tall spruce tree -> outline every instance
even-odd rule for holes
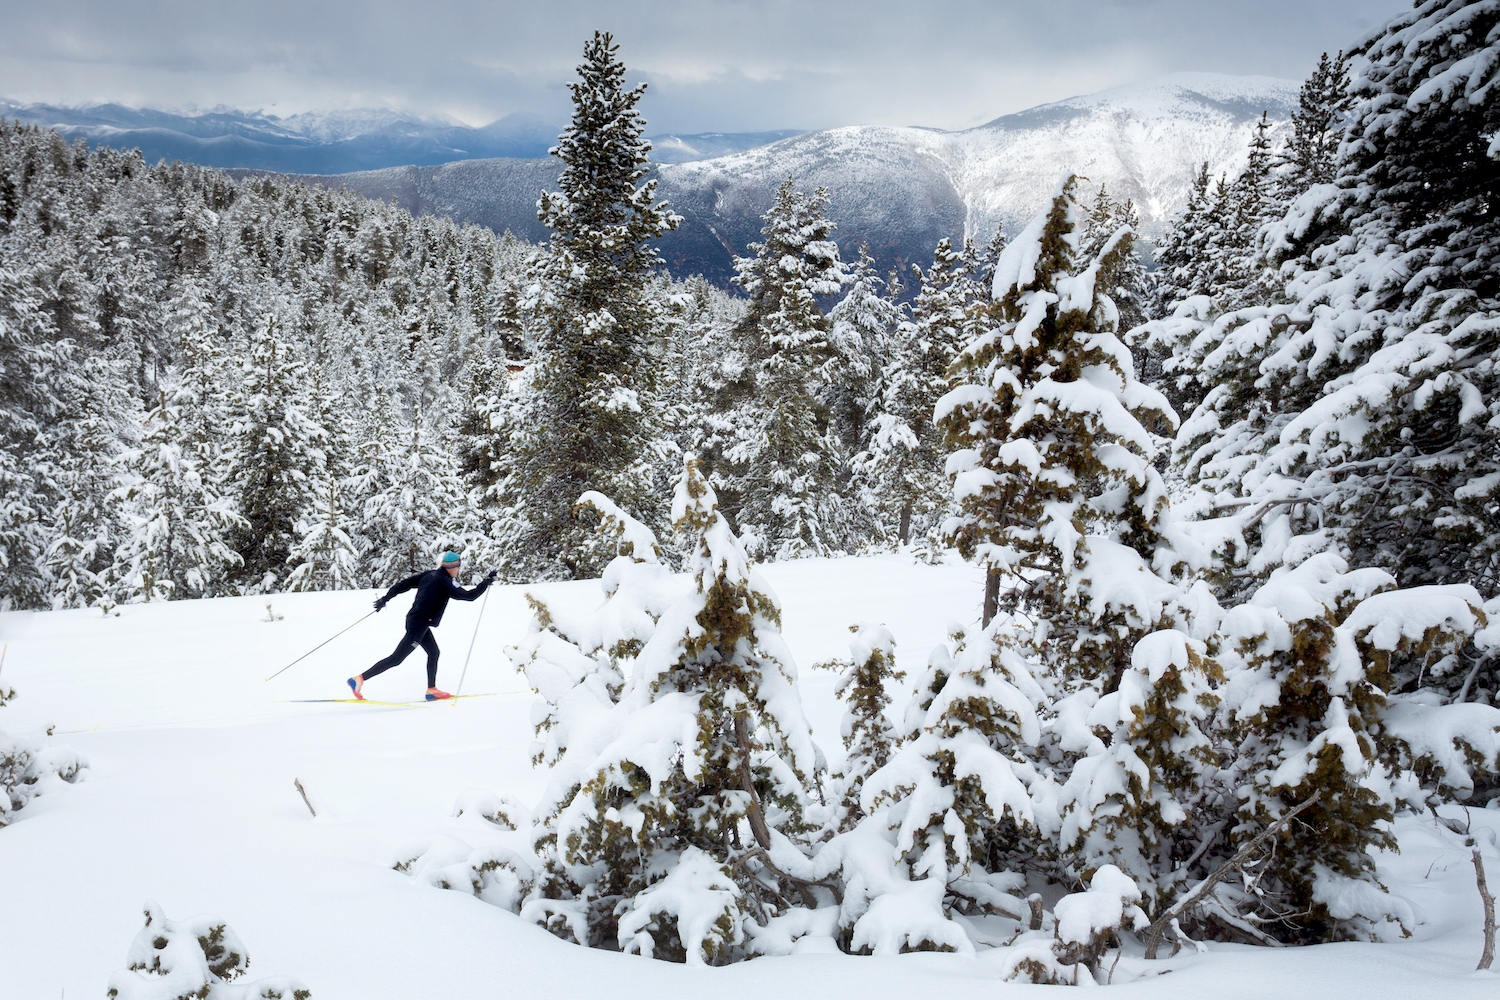
[[[849,541],[850,510],[839,489],[838,447],[829,441],[829,415],[824,401],[823,370],[833,353],[831,323],[818,304],[819,297],[837,294],[847,282],[847,269],[831,236],[834,226],[826,215],[829,193],[821,187],[808,197],[789,176],[778,188],[771,207],[763,217],[763,242],[750,245],[751,257],[736,258],[736,282],[751,301],[735,331],[740,366],[734,377],[726,380],[718,400],[716,425],[710,437],[713,482],[725,493],[725,510],[734,513],[747,547],[754,555],[779,558],[826,554],[843,548]]]
[[[850,273],[851,283],[845,296],[830,311],[832,355],[822,374],[824,401],[828,414],[830,443],[836,447],[840,469],[837,481],[838,492],[849,499],[851,511],[846,547],[853,549],[861,541],[877,542],[890,536],[890,522],[876,513],[882,501],[869,459],[876,429],[882,373],[893,355],[895,337],[904,314],[904,306],[890,294],[883,294],[885,283],[875,274],[873,261],[864,247]]]
[[[602,492],[645,523],[662,528],[665,513],[653,489],[653,459],[660,444],[657,400],[660,304],[649,292],[651,276],[663,262],[653,241],[677,225],[678,217],[656,198],[656,180],[646,180],[650,143],[643,138],[645,123],[637,108],[647,85],[628,88],[612,35],[596,32],[585,48],[578,81],[571,84],[574,116],[553,152],[564,164],[557,191],[542,194],[538,217],[552,232],[543,266],[542,323],[536,357],[514,402],[496,413],[491,422],[503,445],[494,449],[503,474],[490,495],[507,516],[503,548],[511,574],[575,577],[596,576],[608,560],[590,527],[573,519],[573,501],[589,489]]]
[[[31,465],[51,500],[41,522],[47,541],[44,569],[54,608],[92,605],[106,591],[115,545],[122,540],[122,526],[110,495],[118,483],[121,452],[132,445],[138,421],[123,364],[98,355],[77,357],[68,343],[65,356],[68,361],[57,374],[53,390],[58,413],[37,436],[39,447]]]
[[[1211,177],[1206,160],[1195,175],[1186,203],[1181,213],[1170,222],[1157,246],[1157,266],[1154,288],[1155,305],[1153,312],[1160,315],[1170,313],[1177,304],[1190,296],[1207,294],[1208,285],[1203,273],[1206,264],[1205,241],[1212,222]]]
[[[303,390],[307,372],[291,342],[285,338],[274,314],[266,316],[254,329],[241,371],[241,384],[231,403],[234,432],[227,483],[245,525],[237,532],[235,548],[242,561],[244,585],[253,592],[277,589],[284,581],[291,552],[297,540],[297,524],[310,507],[318,468],[322,463],[325,432],[305,410]]]
[[[876,487],[873,497],[901,545],[934,534],[947,507],[943,436],[932,420],[933,406],[949,387],[949,370],[966,336],[980,288],[967,277],[965,261],[946,238],[939,242],[928,270],[912,265],[921,287],[912,305],[912,319],[898,328],[892,350],[879,375],[879,407],[867,460]]]
[[[246,523],[233,511],[231,502],[214,494],[195,455],[190,426],[184,419],[185,399],[190,403],[195,397],[161,390],[155,406],[146,415],[141,443],[124,457],[122,473],[123,484],[113,496],[120,506],[125,529],[115,552],[111,579],[114,598],[126,603],[214,596],[241,558],[230,545]]]
[[[1289,204],[1314,185],[1331,183],[1335,178],[1337,152],[1345,117],[1351,105],[1349,65],[1348,57],[1341,51],[1331,58],[1324,51],[1315,70],[1303,83],[1299,92],[1299,107],[1291,116],[1292,134],[1284,149],[1277,156],[1276,182],[1278,198],[1283,204]]]
[[[1057,678],[1110,689],[1127,668],[1133,643],[1159,622],[1173,588],[1152,566],[1161,541],[1158,520],[1167,507],[1165,484],[1154,466],[1163,432],[1176,420],[1162,395],[1136,381],[1131,353],[1116,338],[1117,311],[1098,280],[1130,249],[1131,231],[1122,226],[1091,260],[1078,260],[1079,224],[1075,176],[1062,181],[1052,202],[1006,249],[995,274],[994,329],[964,347],[954,367],[975,375],[940,399],[934,412],[952,450],[947,465],[958,511],[946,528],[962,554],[988,568],[985,621],[997,611],[1024,612],[1041,623],[1033,634],[1037,656]]]
[[[0,608],[37,608],[51,602],[41,565],[46,541],[39,524],[46,506],[46,498],[32,468],[38,434],[54,405],[49,392],[49,375],[67,355],[65,350],[54,343],[55,328],[26,277],[0,263]]]

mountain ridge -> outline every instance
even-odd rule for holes
[[[1015,112],[967,129],[952,131],[915,126],[853,125],[810,132],[710,133],[656,135],[660,147],[653,170],[661,193],[683,217],[681,227],[661,240],[662,251],[673,274],[700,273],[722,285],[733,276],[733,258],[760,236],[760,218],[780,181],[791,175],[804,190],[827,185],[836,238],[848,258],[866,244],[882,271],[927,263],[939,239],[987,241],[999,226],[1013,233],[1043,205],[1063,171],[1081,174],[1085,198],[1104,183],[1116,197],[1134,200],[1148,240],[1182,207],[1197,169],[1206,162],[1212,174],[1235,174],[1243,164],[1252,126],[1264,110],[1273,122],[1273,141],[1285,132],[1298,95],[1298,83],[1274,78],[1177,72]],[[506,152],[480,157],[450,141],[446,160],[439,154],[445,121],[377,110],[241,120],[231,115],[200,124],[226,133],[198,141],[223,160],[253,155],[276,134],[284,146],[305,149],[307,158],[406,156],[402,164],[352,171],[268,167],[259,162],[209,163],[291,175],[306,181],[396,202],[416,213],[434,213],[539,240],[547,237],[534,208],[539,193],[554,185],[562,164],[545,156],[556,137],[542,117],[520,113],[462,134],[466,137],[489,131]],[[130,122],[159,129],[150,118],[132,119],[117,107],[100,105],[87,127],[119,137]],[[315,132],[335,139],[320,146],[307,137]]]

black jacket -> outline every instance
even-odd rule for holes
[[[392,586],[379,602],[383,605],[395,596],[416,588],[417,595],[406,617],[407,629],[436,626],[440,623],[450,598],[471,602],[486,591],[491,582],[489,578],[483,579],[474,589],[467,590],[457,585],[447,571],[439,568],[420,573],[407,578]]]

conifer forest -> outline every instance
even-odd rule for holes
[[[627,51],[602,32],[585,41],[553,185],[537,194],[542,243],[279,176],[162,162],[0,119],[0,610],[116,609],[193,599],[384,588],[453,552],[511,584],[600,579],[592,611],[529,596],[532,625],[507,653],[536,693],[534,763],[546,776],[540,803],[499,796],[466,805],[527,845],[465,852],[427,844],[395,863],[419,882],[475,895],[576,944],[710,966],[791,952],[811,934],[852,955],[1003,948],[999,978],[1036,983],[1106,982],[1121,952],[1151,960],[1213,941],[1276,947],[1409,936],[1423,917],[1376,872],[1402,817],[1500,804],[1500,1],[1423,0],[1316,64],[1288,128],[1250,127],[1242,173],[1198,171],[1185,209],[1148,240],[1132,202],[1070,170],[1029,225],[939,242],[921,265],[883,274],[869,252],[841,252],[828,191],[786,176],[727,287],[667,270],[657,244],[680,220],[658,191]],[[911,677],[896,668],[899,635],[877,621],[852,622],[848,657],[798,665],[764,566],[878,553],[977,568],[973,607]],[[844,721],[837,755],[816,745],[800,691],[820,671],[835,672]],[[77,760],[33,753],[27,766],[62,775]],[[0,827],[27,799],[0,795]]]

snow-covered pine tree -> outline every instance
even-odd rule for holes
[[[904,546],[914,538],[926,543],[936,531],[947,508],[943,435],[932,418],[934,403],[949,390],[949,370],[965,340],[977,291],[965,272],[965,261],[946,238],[937,245],[932,266],[925,271],[913,264],[921,288],[912,305],[911,321],[898,326],[893,349],[880,372],[878,409],[865,461],[870,479],[876,484],[871,497],[887,521],[885,526]]]
[[[1264,112],[1254,127],[1245,167],[1228,188],[1226,226],[1218,243],[1210,243],[1209,255],[1218,257],[1215,269],[1219,279],[1211,293],[1222,306],[1230,308],[1267,302],[1274,293],[1273,277],[1257,243],[1262,225],[1283,213],[1286,206],[1278,201],[1268,114]]]
[[[542,327],[536,353],[517,398],[494,415],[495,433],[504,443],[494,449],[503,474],[491,492],[508,525],[501,547],[513,575],[581,577],[595,576],[608,560],[588,530],[572,519],[572,500],[589,489],[602,492],[648,523],[660,525],[662,512],[653,487],[653,462],[661,443],[656,396],[660,302],[649,293],[651,277],[662,262],[654,241],[677,225],[678,217],[656,198],[656,180],[647,179],[649,143],[643,137],[645,122],[637,109],[646,86],[625,87],[625,70],[612,35],[597,33],[586,45],[578,82],[569,84],[575,106],[572,122],[554,151],[564,165],[556,192],[543,193],[538,215],[553,233],[543,265]]]
[[[1169,224],[1157,245],[1153,313],[1157,315],[1170,314],[1178,303],[1191,296],[1208,294],[1209,285],[1203,272],[1207,264],[1205,246],[1213,221],[1212,182],[1206,160],[1195,176],[1184,209]]]
[[[352,589],[360,586],[366,577],[361,574],[360,555],[354,538],[355,528],[343,505],[344,488],[338,478],[324,476],[312,500],[311,508],[297,524],[298,539],[288,555],[293,567],[286,580],[286,589],[290,591],[315,591]]]
[[[219,498],[205,482],[184,413],[183,401],[176,392],[160,391],[156,405],[145,416],[141,443],[123,457],[121,476],[123,483],[113,496],[120,506],[124,529],[110,574],[114,599],[124,603],[214,596],[242,559],[231,545],[246,525],[227,498]]]
[[[851,268],[848,292],[829,312],[832,354],[823,371],[824,405],[828,413],[831,442],[836,444],[841,467],[838,483],[839,494],[850,498],[849,549],[858,541],[876,541],[890,537],[890,525],[868,515],[882,503],[877,477],[873,477],[866,457],[871,453],[883,372],[893,361],[895,336],[905,310],[895,298],[882,292],[885,284],[874,272],[874,264],[865,247],[861,247],[859,260]]]
[[[1395,848],[1392,824],[1396,804],[1389,774],[1379,762],[1373,737],[1386,701],[1376,678],[1369,674],[1354,643],[1340,637],[1338,628],[1360,601],[1391,586],[1391,577],[1373,568],[1344,573],[1341,561],[1326,553],[1272,579],[1247,603],[1228,611],[1222,629],[1221,655],[1228,657],[1234,682],[1229,688],[1238,804],[1231,840],[1238,845],[1320,790],[1322,799],[1303,814],[1306,821],[1286,827],[1277,850],[1249,893],[1235,894],[1238,905],[1256,916],[1255,923],[1279,938],[1306,942],[1369,934],[1379,920],[1387,917],[1409,928],[1413,918],[1403,901],[1387,898],[1374,876],[1373,850]]]
[[[700,454],[700,463],[708,467],[701,454],[706,436],[715,433],[716,403],[725,397],[729,385],[739,379],[748,360],[743,345],[732,335],[745,312],[747,300],[718,288],[700,276],[685,280],[680,293],[673,297],[680,314],[670,328],[674,338],[667,351],[667,376],[663,383],[673,397],[666,403],[676,429],[676,444],[680,452]]]
[[[278,589],[284,581],[290,556],[297,539],[296,525],[312,505],[311,490],[324,459],[325,431],[304,409],[306,370],[274,314],[267,314],[252,330],[247,355],[241,367],[241,382],[230,403],[233,432],[225,484],[244,523],[236,533],[235,550],[243,561],[239,577],[245,590],[260,592]]]
[[[1003,226],[997,226],[996,230],[982,250],[975,250],[968,255],[970,259],[969,269],[972,278],[982,291],[990,288],[993,283],[994,270],[1005,247],[1007,240]]]
[[[58,370],[66,353],[53,342],[55,327],[39,303],[29,280],[0,261],[0,608],[46,607],[51,601],[42,567],[46,545],[40,526],[41,515],[47,500],[31,467],[37,439],[52,407],[48,373]]]
[[[1105,693],[1118,685],[1136,640],[1156,627],[1177,590],[1160,574],[1172,571],[1160,520],[1167,508],[1166,487],[1154,465],[1162,432],[1171,428],[1176,418],[1162,395],[1137,381],[1130,353],[1115,336],[1117,312],[1098,281],[1130,247],[1131,231],[1120,228],[1093,259],[1078,261],[1077,179],[1070,175],[1060,183],[1052,202],[1006,249],[994,276],[994,329],[966,345],[954,366],[974,376],[939,400],[934,413],[953,451],[947,462],[958,512],[944,526],[962,554],[988,569],[985,621],[998,610],[1026,613],[1036,621],[1034,652],[1050,676]]]
[[[856,635],[850,646],[850,658],[816,665],[840,671],[840,675],[835,691],[846,705],[841,732],[847,755],[843,771],[834,776],[839,800],[825,824],[827,828],[840,832],[850,831],[864,816],[860,802],[865,779],[886,764],[900,739],[896,727],[887,714],[892,699],[886,689],[887,682],[900,681],[906,675],[895,666],[895,639],[884,626],[866,623],[850,628]]]
[[[39,434],[32,467],[52,501],[42,520],[41,530],[47,546],[43,566],[53,608],[90,606],[112,587],[109,575],[116,545],[122,541],[123,526],[109,497],[118,484],[120,451],[133,443],[138,419],[122,364],[99,355],[87,355],[67,343],[59,345],[63,363],[52,379],[56,413]]]
[[[937,646],[908,713],[909,731],[884,766],[865,777],[859,802],[866,817],[855,830],[831,842],[823,866],[838,865],[846,887],[840,918],[852,951],[971,950],[973,942],[951,918],[952,912],[983,914],[995,907],[1018,916],[1024,905],[1014,894],[1029,873],[1042,874],[1043,836],[1032,788],[1044,807],[1055,798],[1056,786],[1038,771],[1036,749],[1042,738],[1037,708],[1045,699],[1014,639],[997,628],[956,633],[953,649]],[[873,836],[885,849],[879,863],[857,845]]]
[[[298,538],[288,557],[292,567],[285,586],[291,591],[336,590],[358,587],[363,581],[357,529],[347,505],[354,492],[349,485],[352,460],[348,415],[332,384],[332,358],[318,358],[311,374],[310,400],[318,425],[325,429],[324,459],[311,486],[312,504],[296,525]]]
[[[1500,120],[1489,64],[1500,44],[1488,38],[1500,15],[1485,5],[1430,0],[1393,19],[1352,53],[1360,67],[1350,88],[1355,98],[1334,184],[1312,187],[1262,234],[1262,243],[1284,279],[1280,304],[1217,315],[1207,308],[1188,308],[1143,330],[1156,343],[1191,346],[1168,365],[1204,397],[1179,434],[1176,453],[1188,480],[1201,489],[1201,505],[1241,510],[1236,560],[1260,578],[1280,564],[1295,565],[1313,551],[1335,546],[1356,565],[1383,565],[1406,583],[1471,582],[1490,595],[1500,584],[1500,524],[1494,499],[1500,494],[1500,374],[1491,360],[1500,348],[1500,224],[1485,209],[1500,180],[1500,163],[1486,150]]]
[[[1341,51],[1331,58],[1324,52],[1312,74],[1303,82],[1299,94],[1299,107],[1291,116],[1292,133],[1286,145],[1276,157],[1275,178],[1278,203],[1288,205],[1314,185],[1330,183],[1334,180],[1337,162],[1336,156],[1351,98],[1348,57]]]
[[[850,502],[838,493],[840,466],[837,447],[829,440],[828,414],[823,404],[822,368],[832,354],[831,325],[817,298],[837,294],[847,281],[847,269],[831,236],[834,225],[826,216],[829,193],[820,187],[810,196],[798,191],[790,176],[779,187],[763,220],[763,242],[750,245],[751,257],[736,258],[736,283],[751,301],[736,330],[738,371],[725,381],[705,440],[712,460],[710,473],[752,554],[772,559],[819,555],[843,549],[849,541]]]
[[[159,286],[153,242],[140,222],[149,211],[142,203],[144,193],[129,185],[84,224],[91,231],[82,251],[91,274],[89,316],[95,325],[95,340],[110,356],[125,363],[131,369],[133,388],[143,402],[149,401],[155,393],[166,362],[159,311]],[[138,150],[126,155],[124,167],[129,174],[145,173]]]
[[[173,394],[181,422],[184,452],[198,463],[200,475],[208,483],[217,484],[219,460],[223,453],[228,435],[224,355],[225,337],[218,325],[209,291],[200,279],[190,275],[175,287],[165,309],[168,342],[172,348],[178,372]]]
[[[1214,809],[1222,803],[1222,790],[1208,780],[1221,760],[1213,742],[1219,697],[1214,690],[1225,681],[1221,667],[1206,655],[1206,645],[1175,629],[1148,634],[1136,643],[1117,690],[1098,700],[1085,719],[1095,732],[1108,732],[1108,742],[1091,745],[1089,754],[1075,763],[1060,794],[1063,823],[1057,839],[1075,870],[1088,871],[1113,863],[1135,881],[1157,912],[1199,876],[1186,865],[1201,846],[1224,829]]]
[[[1113,258],[1109,269],[1100,273],[1101,290],[1114,302],[1119,314],[1118,328],[1122,331],[1136,327],[1147,319],[1150,298],[1146,272],[1133,241],[1128,251]],[[1101,252],[1111,237],[1122,227],[1129,227],[1133,234],[1139,227],[1139,216],[1132,200],[1118,201],[1109,195],[1105,184],[1101,184],[1088,214],[1079,249],[1079,259],[1091,259]]]
[[[356,478],[356,491],[364,496],[360,520],[363,528],[366,575],[375,584],[392,582],[435,565],[438,556],[453,544],[463,514],[464,492],[452,459],[440,440],[438,426],[417,407],[412,410],[409,419],[399,414],[392,415],[389,425],[373,428],[379,437],[365,447],[366,463]]]
[[[778,632],[779,609],[720,512],[712,489],[689,458],[673,499],[673,522],[689,543],[690,591],[659,604],[662,582],[673,579],[657,565],[651,532],[604,499],[587,497],[604,515],[604,536],[618,555],[603,582],[610,597],[593,622],[563,623],[540,603],[526,670],[548,703],[543,718],[553,772],[537,835],[549,872],[521,913],[575,939],[693,963],[727,961],[740,954],[746,913],[762,922],[795,904],[792,886],[776,875],[782,854],[805,860],[787,839],[807,832],[804,784],[818,757],[800,703],[795,666]]]

